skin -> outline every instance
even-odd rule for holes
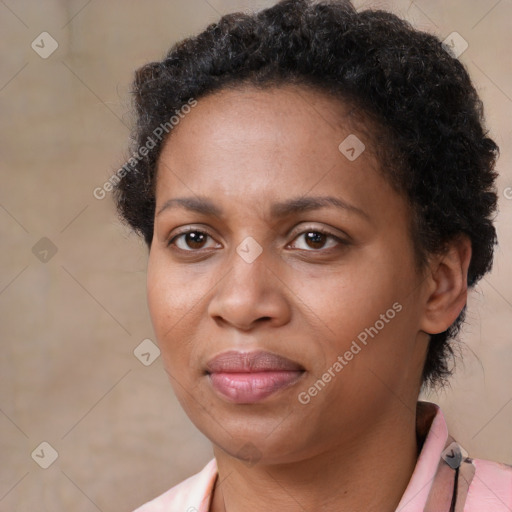
[[[178,399],[195,425],[212,441],[219,472],[210,510],[216,511],[310,510],[395,511],[416,464],[415,412],[429,335],[445,330],[454,321],[466,302],[466,277],[471,251],[468,239],[455,239],[444,255],[432,256],[424,270],[417,269],[409,227],[410,214],[405,198],[389,185],[372,153],[371,126],[357,123],[348,106],[318,91],[293,85],[263,90],[252,89],[226,90],[202,98],[168,138],[158,162],[154,237],[149,254],[147,285],[150,313],[166,370]],[[298,382],[255,404],[235,404],[224,399],[212,388],[204,367],[211,358],[227,350],[269,350],[299,363],[306,369]],[[308,390],[366,328],[372,326],[397,302],[403,307],[307,405],[298,400],[299,393]],[[328,196],[334,196],[364,212],[327,207],[278,218],[269,216],[270,204],[299,196]],[[164,205],[170,198],[206,196],[224,212],[219,216]],[[349,161],[337,147],[349,134],[355,134],[367,148],[355,161]],[[263,252],[250,264],[235,251],[247,236],[256,240]],[[208,235],[200,239],[181,236],[168,246],[169,241],[188,226]],[[345,243],[328,236],[309,243],[305,233],[323,228]],[[243,446],[251,459],[248,463],[239,453]]]

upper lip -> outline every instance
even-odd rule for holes
[[[287,358],[274,353],[263,351],[253,351],[247,352],[233,350],[222,353],[209,360],[206,366],[207,373],[246,373],[272,371],[303,371],[304,369],[301,365]]]

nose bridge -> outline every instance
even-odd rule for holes
[[[260,266],[262,259],[263,247],[256,239],[251,236],[247,236],[240,243],[236,248],[236,253],[247,265],[251,265],[258,260],[260,260]]]
[[[233,290],[240,286],[243,292],[244,287],[248,289],[244,295],[256,293],[258,296],[263,290],[268,282],[266,275],[269,271],[267,267],[269,263],[269,249],[264,250],[263,246],[252,236],[246,236],[235,248],[229,261],[230,269],[230,289]]]
[[[269,268],[271,264],[271,256],[268,249],[264,249],[253,237],[247,236],[234,249],[228,261],[228,272],[219,284],[209,306],[210,316],[221,317],[227,322],[240,328],[247,328],[259,318],[284,319],[287,309],[286,300],[280,289],[279,282]]]

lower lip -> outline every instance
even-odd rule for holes
[[[242,373],[213,373],[209,375],[211,384],[215,390],[230,401],[237,403],[254,403],[260,401],[282,389],[289,387],[299,380],[303,373],[302,371],[264,371],[266,372]]]

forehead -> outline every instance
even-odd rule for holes
[[[340,219],[364,219],[376,229],[392,226],[398,239],[406,234],[410,216],[407,202],[403,196],[395,191],[383,174],[372,149],[371,130],[355,117],[351,107],[327,95],[306,89],[289,87],[266,90],[251,89],[223,91],[198,100],[198,104],[180,122],[164,145],[159,159],[156,192],[156,206],[157,222],[163,221],[172,212],[194,212],[202,217],[187,215],[187,219],[211,218],[242,226],[278,222],[272,213],[288,209],[292,216],[300,214],[299,209],[290,209],[296,199],[331,196],[349,207],[321,211],[325,221]],[[319,218],[312,209],[304,206],[303,216]],[[168,203],[181,206],[166,208],[166,215],[157,216]],[[347,153],[347,139],[354,150],[357,154]],[[194,197],[203,203],[191,205]],[[355,208],[364,213],[355,215]]]
[[[288,86],[262,90],[254,88],[224,90],[199,99],[197,106],[182,118],[165,143],[158,162],[156,190],[156,213],[172,198],[197,196],[210,198],[222,205],[228,216],[239,215],[271,218],[271,204],[303,196],[335,196],[374,217],[384,219],[383,212],[393,210],[407,216],[403,198],[393,190],[373,151],[372,129],[353,107],[327,94],[308,88]]]
[[[201,177],[215,181],[217,176],[238,181],[250,171],[256,172],[259,177],[278,179],[280,170],[287,166],[294,168],[297,180],[309,173],[319,177],[328,171],[347,149],[354,155],[354,144],[357,152],[364,148],[363,160],[366,167],[380,167],[372,153],[371,126],[354,107],[322,91],[308,87],[286,85],[262,89],[250,87],[223,90],[199,99],[196,107],[183,117],[168,137],[161,152],[157,168],[157,179],[164,177],[172,179],[172,171],[184,171],[189,179],[200,170],[209,169],[209,173]],[[351,143],[340,146],[348,138]]]

